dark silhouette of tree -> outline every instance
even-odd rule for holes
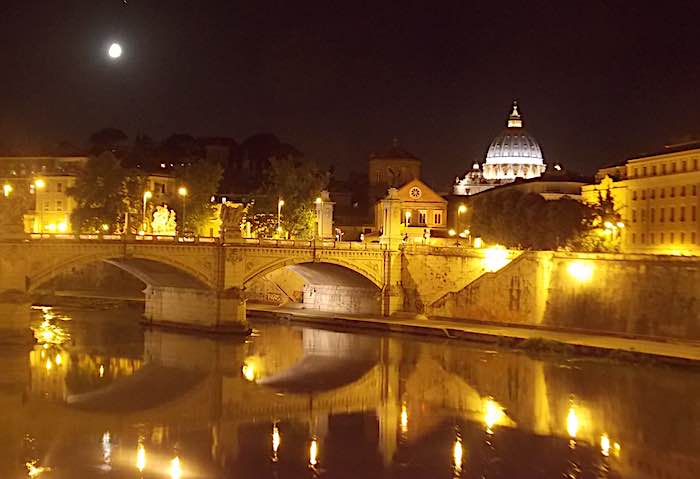
[[[303,155],[298,149],[291,145],[280,141],[275,135],[268,133],[259,133],[248,138],[240,144],[240,157],[237,167],[237,181],[232,185],[234,189],[240,192],[252,192],[261,188],[266,178],[266,172],[270,169],[272,159],[282,159],[296,161],[302,161]]]
[[[161,143],[159,150],[159,154],[160,162],[173,167],[182,167],[194,164],[204,158],[204,153],[203,149],[196,139],[190,135],[186,134],[173,134]]]
[[[110,151],[118,157],[123,155],[129,137],[121,130],[114,128],[104,128],[91,134],[89,138],[89,152],[94,155],[98,155],[105,151]]]

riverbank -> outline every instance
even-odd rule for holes
[[[631,338],[574,332],[555,331],[524,327],[507,326],[441,319],[428,319],[424,317],[399,316],[388,318],[325,312],[313,310],[248,303],[247,307],[249,315],[256,318],[275,320],[288,320],[336,329],[364,329],[407,334],[429,336],[451,339],[494,344],[534,351],[562,353],[567,352],[629,360],[651,359],[667,363],[699,366],[700,362],[700,343],[696,342]]]

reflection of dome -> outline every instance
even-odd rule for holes
[[[486,156],[486,161],[483,168],[483,175],[485,179],[500,179],[513,180],[518,177],[529,178],[540,176],[545,170],[542,152],[537,142],[522,126],[522,121],[516,100],[514,101],[513,108],[508,120],[507,127],[492,141]]]

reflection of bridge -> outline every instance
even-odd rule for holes
[[[59,237],[0,242],[0,293],[13,290],[27,294],[57,276],[93,262],[105,261],[131,273],[146,284],[146,316],[155,322],[169,322],[203,328],[245,330],[245,296],[243,292],[248,283],[277,269],[290,267],[310,284],[328,284],[346,286],[357,298],[376,297],[376,301],[368,312],[390,314],[401,307],[402,301],[399,287],[401,270],[399,253],[378,244],[266,240],[242,240],[228,244],[196,242],[156,241],[138,238],[125,241],[118,237],[69,236],[65,238]]]
[[[53,431],[100,435],[107,430],[120,437],[122,449],[135,451],[138,433],[150,439],[150,448],[173,449],[177,431],[211,427],[211,441],[205,446],[218,464],[235,459],[244,442],[254,440],[269,441],[273,423],[304,424],[309,438],[315,437],[322,451],[329,428],[329,417],[360,413],[376,419],[378,427],[378,448],[388,465],[403,441],[415,442],[431,435],[445,417],[461,418],[498,436],[500,429],[517,425],[517,429],[533,435],[570,437],[573,433],[578,442],[597,449],[602,435],[622,444],[622,463],[614,467],[636,468],[634,461],[642,461],[647,447],[688,453],[688,445],[677,439],[672,431],[659,430],[657,421],[635,397],[639,390],[607,367],[600,369],[612,377],[606,381],[516,355],[465,349],[457,354],[439,344],[403,345],[391,338],[356,336],[347,334],[287,328],[271,328],[248,343],[227,343],[204,338],[194,338],[156,330],[147,333],[144,365],[130,377],[123,377],[102,388],[69,396],[67,404],[47,404],[44,390],[33,390],[26,405],[9,405],[5,412],[22,426],[18,433],[43,431],[48,423]],[[48,371],[39,360],[30,371],[34,387],[61,387],[61,381],[41,381],[38,377],[59,374],[58,366]],[[249,437],[244,431],[252,423],[268,425],[268,435]],[[98,375],[93,362],[81,361],[87,375]],[[153,390],[169,379],[169,385],[158,392]],[[615,395],[608,390],[610,381],[616,385]],[[144,425],[137,431],[128,426],[132,424]],[[650,373],[649,381],[659,381]]]

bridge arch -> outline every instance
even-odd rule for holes
[[[33,265],[30,271],[37,271],[27,277],[27,290],[30,292],[73,269],[100,262],[107,263],[127,272],[149,286],[175,287],[193,289],[212,289],[212,284],[207,276],[179,262],[174,258],[157,255],[133,255],[125,256],[107,252],[100,252],[75,255],[55,260],[37,267]]]
[[[253,270],[244,277],[243,285],[248,291],[247,296],[250,298],[259,295],[255,281],[263,278],[274,283],[289,298],[293,301],[301,302],[305,308],[331,312],[347,313],[380,314],[382,307],[382,275],[366,267],[360,262],[354,263],[344,258],[331,257],[313,258],[301,256],[299,257],[287,257],[267,263]],[[289,282],[289,275],[280,277],[274,273],[283,269],[290,270],[295,273],[297,280]],[[303,279],[303,289],[299,299],[299,282],[299,278]],[[293,295],[289,295],[290,285],[297,282]]]

